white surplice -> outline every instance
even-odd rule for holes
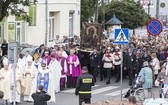
[[[3,99],[8,100],[9,100],[12,94],[11,93],[12,78],[12,69],[8,68],[10,69],[6,70],[3,68],[0,70],[0,79],[1,77],[0,82],[0,91],[3,91],[4,92],[4,96]]]
[[[51,69],[52,74],[52,78],[54,82],[54,90],[57,92],[61,91],[60,90],[60,84],[61,72],[62,68],[60,63],[56,60],[51,60],[49,66],[50,71]]]
[[[41,73],[43,76],[45,73],[49,73],[49,84],[48,84],[48,91],[47,92],[51,96],[51,99],[49,100],[49,102],[56,102],[55,91],[54,91],[54,80],[53,80],[52,71],[48,69],[43,70],[41,66],[39,67],[38,72]],[[37,79],[36,79],[36,84],[37,84]],[[37,75],[38,75],[38,74]],[[37,77],[38,78],[38,77]]]
[[[21,94],[21,84],[22,76],[22,72],[20,68],[18,66],[16,69],[16,94],[15,92],[16,98],[16,102],[20,102]],[[13,101],[13,97],[12,95],[9,101],[9,102],[13,102],[14,100]],[[12,85],[14,85],[14,81],[12,76]],[[14,76],[14,75],[15,74],[11,75]],[[12,93],[13,95],[13,90]],[[14,72],[13,71],[13,73],[14,73]]]
[[[24,91],[23,95],[24,93],[24,101],[33,101],[31,97],[31,94],[35,92],[36,90],[36,86],[35,82],[37,71],[34,65],[30,65],[32,66],[26,66],[24,72],[23,71],[24,76],[23,79]]]

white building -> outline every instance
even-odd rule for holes
[[[32,5],[27,9],[29,14],[31,17],[31,24],[25,22],[22,18],[18,18],[14,16],[10,16],[0,23],[0,41],[1,43],[3,39],[6,39],[8,42],[13,41],[17,41],[20,43],[27,43],[35,45],[39,45],[46,42],[48,43],[54,39],[56,35],[58,35],[62,38],[64,35],[69,37],[73,37],[73,35],[80,35],[80,0],[38,0],[38,2],[34,5]],[[46,2],[48,2],[47,6]],[[47,28],[45,27],[48,26]],[[46,37],[47,34],[47,39]]]

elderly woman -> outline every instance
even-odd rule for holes
[[[168,85],[168,76],[165,65],[163,65],[161,71],[158,76],[157,79],[158,82],[159,80],[160,87],[159,85],[160,89],[160,98],[167,97]],[[163,87],[163,92],[162,90]]]
[[[142,86],[144,90],[145,99],[146,99],[150,96],[148,96],[149,90],[150,92],[153,86],[153,83],[152,70],[149,66],[149,64],[146,60],[143,64],[143,67],[140,72],[138,77],[142,77],[140,76],[144,77],[144,84],[143,82]]]

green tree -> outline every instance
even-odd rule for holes
[[[2,21],[4,17],[10,16],[9,15],[9,14],[18,16],[18,18],[21,14],[25,20],[29,22],[30,20],[29,16],[27,14],[24,10],[24,6],[25,7],[30,5],[30,1],[28,0],[0,0],[0,21]],[[36,0],[33,1],[35,2]]]
[[[81,0],[81,21],[84,22],[88,22],[89,20],[93,22],[93,18],[94,16],[94,20],[97,21],[97,19],[98,11],[97,11],[99,3],[98,5],[98,1],[100,0]]]
[[[139,2],[135,2],[134,0],[123,0],[117,1],[119,0],[113,0],[112,2],[105,7],[105,18],[106,16],[105,20],[107,21],[112,18],[113,14],[115,13],[117,18],[123,22],[123,23],[122,27],[126,28],[133,29],[133,34],[135,33],[134,29],[139,27],[144,26],[149,19],[150,18],[148,14],[144,11],[143,7],[141,6]],[[103,20],[101,19],[102,15],[102,11],[103,7],[102,9],[101,7],[100,12],[99,20]]]

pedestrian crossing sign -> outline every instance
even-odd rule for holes
[[[115,29],[114,32],[114,43],[121,44],[128,44],[129,40],[129,29],[125,28],[117,28],[119,29]]]

